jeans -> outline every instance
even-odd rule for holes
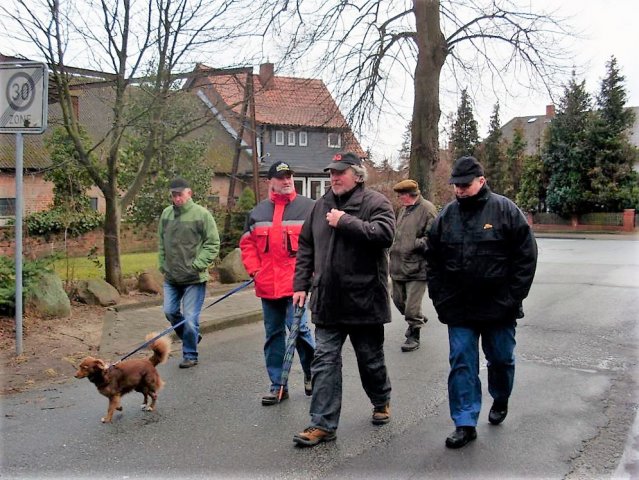
[[[167,319],[172,325],[176,325],[186,319],[184,323],[175,329],[175,332],[182,341],[184,359],[197,360],[198,358],[197,346],[199,333],[199,318],[206,292],[206,283],[190,284],[186,285],[174,284],[164,281],[164,298],[163,307],[164,313]]]
[[[342,348],[348,335],[356,355],[361,383],[373,406],[382,406],[390,401],[391,386],[386,367],[383,348],[384,338],[384,325],[341,325],[326,327],[316,325],[315,332],[317,346],[312,365],[313,391],[310,408],[311,426],[320,428],[326,431],[333,432],[337,429],[341,410],[342,394]]]
[[[485,326],[476,328],[448,326],[450,351],[449,360],[451,368],[448,379],[449,403],[451,417],[456,427],[465,426],[476,426],[481,408],[482,389],[479,374],[479,339],[481,335],[482,348],[487,361],[488,381],[488,390],[494,401],[506,403],[510,396],[513,388],[515,368],[515,361],[514,350],[516,344],[515,337],[515,324],[502,326]]]
[[[290,330],[293,320],[294,309],[291,296],[279,299],[262,299],[265,333],[264,353],[267,371],[271,383],[270,392],[278,391],[281,384],[282,368],[286,347],[286,329]],[[307,322],[307,312],[305,311],[301,319],[299,332],[296,345],[296,349],[299,355],[302,368],[306,377],[311,377],[311,363],[313,359],[315,348],[315,342]]]
[[[428,282],[419,280],[409,281],[402,281],[392,280],[392,298],[393,302],[397,308],[404,317],[408,325],[408,329],[405,335],[408,337],[411,329],[418,329],[425,325],[428,320],[422,313],[422,302]]]

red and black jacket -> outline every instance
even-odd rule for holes
[[[295,269],[299,235],[304,222],[314,205],[314,200],[293,193],[284,195],[271,192],[270,198],[259,203],[248,215],[244,231],[239,244],[245,269],[255,280],[256,296],[267,299],[276,299],[293,296],[293,277]]]

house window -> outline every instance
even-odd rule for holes
[[[303,131],[299,132],[299,146],[304,146],[305,148],[308,144],[308,136],[306,131]]]
[[[15,216],[15,198],[0,198],[0,216]]]
[[[280,130],[276,130],[275,133],[275,144],[278,145],[284,145],[284,131]]]
[[[98,209],[98,198],[96,197],[90,197],[90,208],[95,211],[99,210]]]
[[[338,133],[328,133],[328,147],[333,148],[340,148],[341,146],[341,135]]]
[[[296,193],[302,195],[306,194],[305,193],[304,186],[304,180],[294,180],[294,184]]]
[[[296,133],[291,131],[292,132],[288,132],[288,146],[295,146],[296,144]]]

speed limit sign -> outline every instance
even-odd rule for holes
[[[12,62],[0,63],[0,133],[43,133],[47,125],[48,100],[48,69],[44,63],[26,62]]]

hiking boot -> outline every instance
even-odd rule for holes
[[[302,432],[294,435],[293,442],[300,447],[311,447],[323,442],[335,441],[336,437],[335,432],[330,432],[314,427],[309,427]]]
[[[406,333],[406,341],[401,347],[402,352],[410,352],[415,350],[419,348],[420,344],[420,328],[413,328],[409,327],[408,331]]]
[[[197,365],[199,360],[195,359],[185,359],[179,364],[179,368],[184,369],[193,367]]]
[[[507,416],[508,410],[508,404],[503,402],[497,402],[495,401],[492,406],[490,410],[488,418],[489,422],[493,425],[497,425],[503,422]]]
[[[390,403],[385,403],[387,404],[380,406],[373,407],[372,422],[375,425],[382,425],[388,423],[390,420]]]
[[[306,376],[305,374],[304,379],[304,387],[305,395],[307,396],[311,396],[312,394],[312,380],[311,376]]]
[[[270,392],[262,396],[261,402],[263,406],[269,406],[274,405],[280,402],[288,399],[289,397],[288,391],[284,391],[280,400],[279,397],[279,390],[274,392]]]

